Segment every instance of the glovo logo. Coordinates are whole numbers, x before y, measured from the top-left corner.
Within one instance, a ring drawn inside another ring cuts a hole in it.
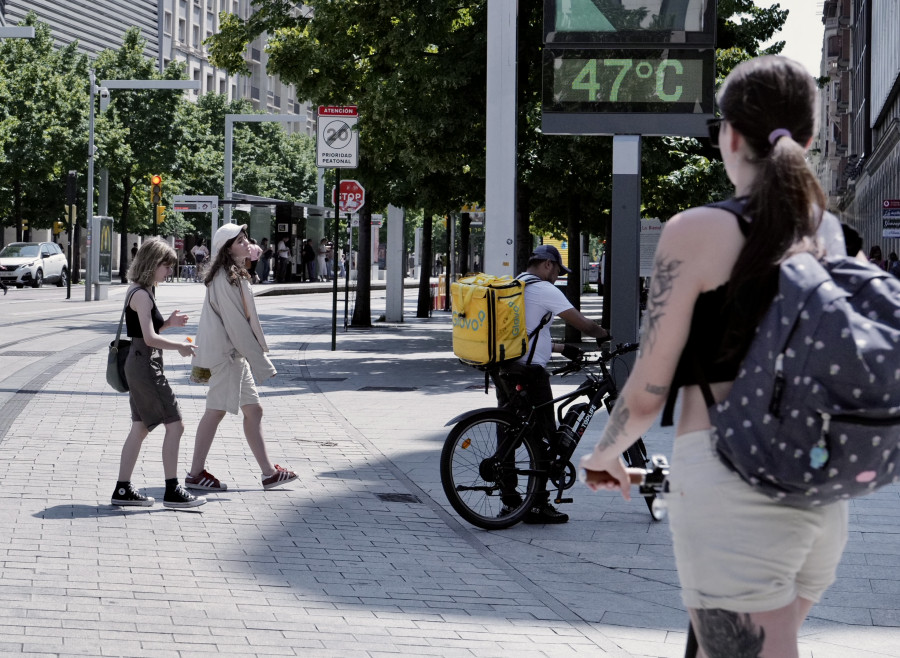
[[[520,305],[513,301],[507,303],[509,308],[512,310],[512,327],[511,334],[514,338],[519,335],[521,328],[521,318]]]
[[[484,311],[479,311],[477,318],[468,318],[463,315],[460,315],[456,313],[453,314],[453,325],[462,329],[477,332],[484,322],[486,315]]]

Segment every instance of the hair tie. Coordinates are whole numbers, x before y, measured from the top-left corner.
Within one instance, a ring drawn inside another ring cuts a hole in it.
[[[773,130],[769,135],[768,140],[769,143],[774,146],[777,142],[779,138],[784,137],[788,137],[794,139],[790,131],[783,128]]]

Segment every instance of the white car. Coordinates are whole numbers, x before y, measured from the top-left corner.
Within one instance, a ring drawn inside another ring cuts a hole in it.
[[[9,284],[13,284],[18,288],[29,285],[35,288],[41,287],[45,281],[54,282],[60,287],[67,285],[69,273],[67,258],[59,246],[52,242],[14,242],[4,247],[0,253],[0,279]]]

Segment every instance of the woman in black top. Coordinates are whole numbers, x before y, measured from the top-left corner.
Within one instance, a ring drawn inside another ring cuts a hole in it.
[[[681,411],[674,442],[667,499],[674,554],[685,603],[700,645],[700,656],[758,656],[786,658],[798,656],[798,632],[809,610],[833,581],[847,537],[847,501],[802,510],[774,501],[742,480],[717,458],[708,410],[698,382],[698,370],[718,403],[728,395],[753,335],[776,292],[780,261],[795,252],[842,255],[845,248],[837,219],[823,212],[827,199],[804,158],[816,130],[817,92],[815,81],[801,65],[784,57],[766,56],[741,63],[728,75],[717,96],[722,117],[710,123],[710,137],[718,148],[746,223],[721,207],[691,208],[670,218],[660,236],[638,358],[595,450],[580,461],[591,489],[618,489],[629,498],[629,477],[619,455],[651,426],[672,389],[681,388]],[[693,367],[684,367],[683,350],[692,356]]]
[[[118,479],[111,503],[118,506],[150,506],[155,502],[153,498],[143,495],[132,486],[131,478],[144,439],[157,425],[164,425],[163,462],[166,487],[163,506],[171,508],[196,507],[205,503],[206,498],[194,496],[182,488],[177,479],[177,461],[180,441],[184,428],[177,402],[163,371],[162,349],[176,350],[184,357],[193,356],[193,347],[188,341],[180,342],[163,338],[158,334],[168,328],[185,326],[188,318],[176,309],[167,319],[163,318],[155,303],[155,286],[164,281],[177,262],[176,253],[167,243],[157,237],[143,242],[129,268],[128,275],[131,285],[127,291],[125,317],[128,336],[133,339],[125,367],[133,425],[122,449]]]

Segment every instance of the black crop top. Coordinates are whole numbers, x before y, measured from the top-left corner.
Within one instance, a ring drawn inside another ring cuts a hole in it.
[[[737,350],[728,358],[722,358],[725,333],[730,315],[727,300],[727,282],[715,289],[699,294],[695,302],[687,341],[681,355],[674,374],[662,419],[662,426],[672,426],[672,413],[679,388],[704,383],[730,382],[736,378],[746,349]],[[735,215],[742,233],[747,236],[750,223],[742,215],[744,199],[732,199],[727,201],[709,205],[724,209]],[[746,346],[747,350],[753,337],[752,332],[747,336]]]
[[[126,306],[125,313],[125,318],[128,337],[143,337],[143,333],[137,312],[131,308],[130,303]],[[155,298],[144,287],[139,290],[144,290],[150,296],[152,304],[151,315],[151,320],[155,330],[158,334],[165,321],[155,303]],[[137,289],[133,294],[138,294]]]

